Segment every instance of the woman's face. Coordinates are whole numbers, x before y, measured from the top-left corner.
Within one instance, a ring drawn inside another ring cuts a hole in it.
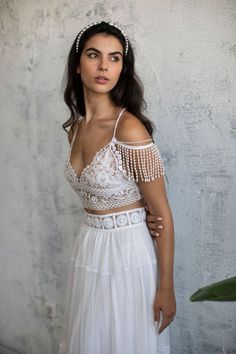
[[[119,78],[123,64],[123,47],[117,38],[112,35],[104,33],[100,33],[94,35],[86,41],[84,48],[81,54],[80,64],[77,68],[76,72],[80,74],[84,89],[85,90],[97,93],[107,93],[114,88]]]

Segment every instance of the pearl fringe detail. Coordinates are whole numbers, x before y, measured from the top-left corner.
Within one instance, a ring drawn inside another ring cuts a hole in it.
[[[120,152],[121,156],[122,166],[122,170],[126,172],[129,179],[137,182],[140,180],[145,182],[149,182],[154,180],[158,178],[165,173],[163,162],[158,147],[153,143],[146,146],[132,146],[127,147],[123,145],[117,144],[116,148]]]

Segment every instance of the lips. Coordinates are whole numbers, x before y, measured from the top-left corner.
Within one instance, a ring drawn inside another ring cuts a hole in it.
[[[103,76],[97,76],[96,78],[95,76],[95,81],[100,84],[106,84],[109,80],[107,77]]]
[[[95,79],[108,80],[109,80],[107,77],[103,76],[98,76],[96,77],[95,78]]]

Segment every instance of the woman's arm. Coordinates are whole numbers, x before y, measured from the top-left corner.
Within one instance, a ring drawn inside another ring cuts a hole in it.
[[[158,333],[160,333],[170,324],[174,317],[176,312],[176,304],[174,290],[174,225],[170,206],[166,194],[163,176],[152,182],[139,182],[139,185],[151,214],[164,216],[162,222],[163,228],[161,237],[156,238],[159,272],[159,283],[154,304],[154,318],[159,324],[160,320],[160,310],[162,313],[163,319],[160,327]]]
[[[129,161],[127,166],[132,177],[137,181],[145,201],[147,207],[152,215],[158,215],[163,218],[162,222],[163,228],[161,232],[162,236],[155,239],[157,248],[159,281],[154,304],[154,319],[160,323],[160,312],[162,312],[163,319],[160,327],[158,333],[161,333],[170,323],[173,319],[176,311],[176,306],[174,290],[174,225],[171,210],[166,193],[164,178],[164,171],[162,162],[159,152],[152,147],[149,140],[149,148],[139,143],[151,137],[141,121],[130,113],[126,112],[119,123],[117,131],[117,139],[126,143],[125,147],[120,148],[126,151],[122,151]],[[133,144],[130,150],[128,144]]]
[[[157,249],[159,253],[160,267],[160,276],[159,287],[165,288],[173,286],[173,272],[174,238],[174,227],[172,215],[170,206],[167,198],[163,176],[160,176],[159,178],[151,182],[147,182],[139,181],[139,187],[144,197],[146,203],[149,209],[151,214],[163,216],[163,229],[161,238],[156,238],[157,245]]]

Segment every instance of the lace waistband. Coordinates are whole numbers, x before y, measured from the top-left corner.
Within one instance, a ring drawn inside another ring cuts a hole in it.
[[[83,210],[84,214],[84,221],[87,225],[97,229],[114,229],[144,222],[146,219],[146,211],[144,207],[139,207],[141,208],[137,208],[125,211],[111,213],[100,215],[88,213],[87,211]]]

